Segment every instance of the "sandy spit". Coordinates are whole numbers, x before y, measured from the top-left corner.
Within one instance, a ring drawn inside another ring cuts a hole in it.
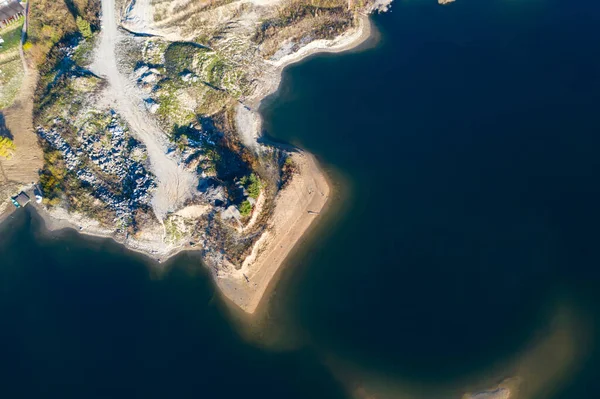
[[[325,175],[318,165],[314,157],[309,152],[299,151],[292,154],[292,160],[297,167],[297,171],[288,186],[279,193],[276,199],[275,209],[268,229],[255,244],[251,253],[243,264],[241,270],[221,272],[216,275],[216,282],[223,295],[249,314],[254,314],[269,288],[275,284],[278,272],[288,256],[306,232],[319,218],[329,198],[330,188]],[[281,74],[284,68],[317,53],[336,53],[351,50],[368,40],[373,32],[369,18],[364,15],[360,17],[357,29],[330,41],[320,40],[311,43],[295,53],[287,56],[276,62],[272,62],[276,72],[262,85],[262,90],[246,101],[257,110],[264,98],[277,90],[281,80]],[[255,140],[260,137],[262,121],[258,112],[252,111],[253,118],[240,118],[253,121],[250,126],[237,126],[247,134],[251,131]],[[247,109],[240,105],[237,112],[248,113]]]
[[[292,158],[297,168],[297,173],[288,185],[278,194],[274,212],[267,230],[255,244],[251,253],[244,262],[241,269],[230,272],[220,272],[216,277],[216,282],[223,295],[249,314],[253,314],[256,310],[269,286],[275,283],[274,278],[289,254],[312,224],[319,219],[324,208],[329,198],[330,188],[326,178],[312,155],[306,152],[292,153]]]

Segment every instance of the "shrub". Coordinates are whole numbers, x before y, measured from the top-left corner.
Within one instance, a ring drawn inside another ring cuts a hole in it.
[[[175,42],[169,45],[164,54],[165,60],[165,67],[168,73],[172,76],[174,76],[182,72],[187,69],[191,68],[193,61],[195,55],[201,52],[206,52],[207,50],[190,43]]]
[[[239,211],[242,217],[246,217],[250,215],[252,211],[252,206],[249,201],[246,200],[242,202],[239,207]]]
[[[46,203],[49,205],[57,205],[64,191],[65,179],[67,172],[62,155],[57,151],[47,151],[44,155],[45,164],[43,169],[40,172],[40,185],[45,198]]]
[[[80,16],[77,16],[76,21],[77,26],[80,32],[84,38],[88,39],[92,37],[92,32],[91,27],[89,22],[84,19]]]
[[[3,157],[7,159],[10,159],[14,153],[16,149],[14,142],[10,139],[6,137],[0,137],[0,157]]]
[[[94,0],[70,0],[66,1],[48,0],[37,0],[30,8],[29,13],[28,40],[31,44],[28,53],[37,66],[47,65],[47,56],[54,45],[66,36],[79,30],[84,37],[91,36],[91,25],[98,26],[98,22],[100,7],[100,1]]]
[[[225,72],[225,68],[226,64],[216,55],[211,61],[207,68],[208,71],[207,76],[208,82],[213,85],[219,87],[223,78]]]
[[[256,199],[260,194],[261,189],[262,185],[259,179],[254,172],[249,176],[245,176],[239,180],[246,189],[247,189],[249,196]]]

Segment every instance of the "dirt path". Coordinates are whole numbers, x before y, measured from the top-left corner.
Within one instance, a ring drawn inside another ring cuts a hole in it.
[[[143,107],[143,95],[125,76],[120,73],[116,58],[115,49],[122,37],[118,28],[115,10],[115,0],[102,0],[102,29],[100,42],[96,51],[96,57],[91,69],[94,73],[107,79],[108,85],[106,94],[118,113],[127,121],[133,133],[147,148],[152,170],[157,179],[157,186],[152,203],[154,210],[159,220],[163,219],[167,213],[177,210],[196,190],[197,178],[194,174],[188,172],[174,159],[166,154],[167,140],[164,133],[145,111]]]

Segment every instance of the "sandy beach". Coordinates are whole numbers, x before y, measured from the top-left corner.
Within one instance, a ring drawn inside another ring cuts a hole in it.
[[[277,197],[274,213],[270,221],[269,228],[254,245],[252,252],[245,261],[241,269],[228,273],[221,273],[216,276],[216,282],[224,296],[228,298],[246,312],[251,314],[255,312],[270,284],[275,283],[274,278],[289,254],[298,243],[310,226],[318,220],[329,198],[330,189],[325,176],[311,154],[304,152],[293,153],[292,159],[299,170],[287,187],[282,190]]]

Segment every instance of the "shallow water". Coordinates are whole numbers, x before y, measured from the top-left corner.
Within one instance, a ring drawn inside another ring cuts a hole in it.
[[[341,389],[312,353],[306,350],[283,353],[261,350],[245,343],[225,318],[226,311],[214,296],[214,289],[197,256],[185,254],[176,257],[162,272],[141,256],[127,252],[110,240],[100,239],[84,240],[73,231],[55,236],[40,234],[39,217],[20,210],[9,223],[1,226],[0,311],[2,318],[0,333],[0,395],[4,398],[173,398],[214,397],[307,398],[317,391],[330,398],[344,398]]]
[[[368,49],[339,55],[318,56],[286,70],[280,91],[264,105],[265,129],[271,138],[297,144],[316,154],[336,187],[330,211],[291,259],[262,314],[250,323],[222,302],[195,254],[182,254],[161,267],[106,240],[84,239],[72,232],[47,237],[36,216],[22,210],[0,228],[0,394],[1,398],[165,398],[211,397],[311,398],[362,397],[428,399],[460,397],[465,391],[490,387],[507,378],[516,378],[522,398],[571,399],[600,396],[595,380],[600,370],[598,315],[600,275],[598,249],[600,163],[597,106],[600,95],[600,6],[591,1],[565,2],[539,0],[527,2],[459,0],[446,8],[421,0],[397,2],[390,13],[374,17],[379,42],[367,44]]]

